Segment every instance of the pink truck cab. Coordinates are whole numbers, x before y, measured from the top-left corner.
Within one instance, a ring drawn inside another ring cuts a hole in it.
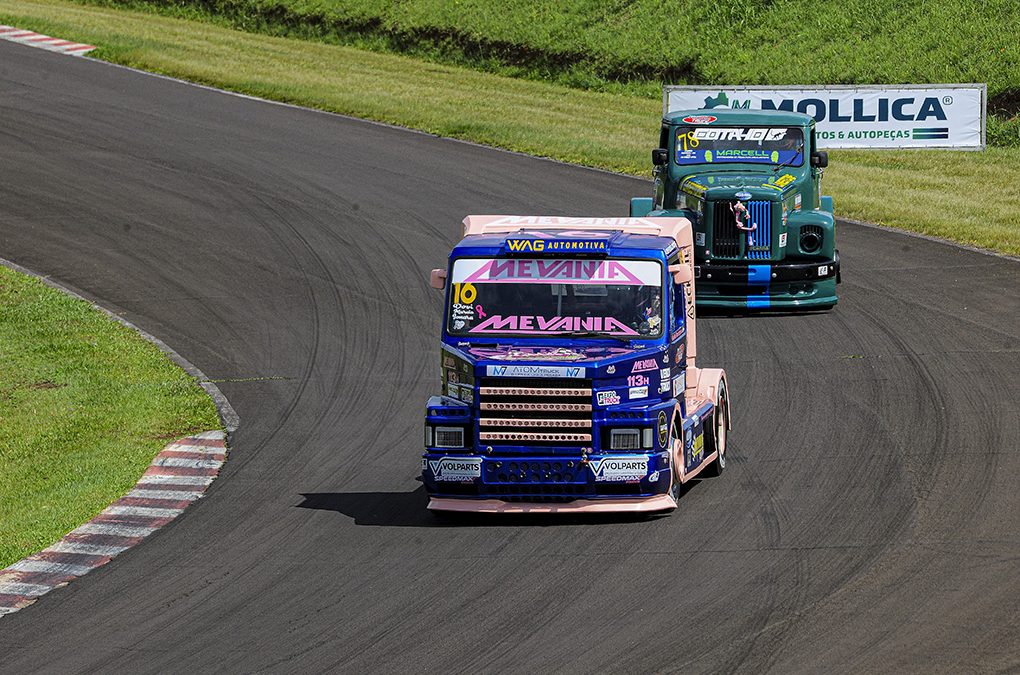
[[[440,361],[442,391],[427,401],[422,476],[432,510],[500,513],[641,512],[676,509],[681,485],[697,476],[721,474],[726,465],[727,436],[730,427],[729,394],[724,370],[698,367],[692,229],[686,218],[580,218],[532,216],[468,216],[464,222],[464,238],[452,249],[447,269],[432,270],[431,285],[445,291]]]

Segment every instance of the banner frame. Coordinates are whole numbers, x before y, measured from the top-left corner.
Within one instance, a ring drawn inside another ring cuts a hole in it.
[[[972,83],[938,84],[901,84],[897,85],[887,84],[855,85],[708,85],[663,85],[663,118],[668,114],[669,92],[674,91],[696,91],[717,88],[724,90],[773,91],[781,90],[792,91],[817,91],[821,89],[839,91],[868,91],[896,89],[979,89],[981,97],[981,115],[980,119],[981,131],[981,146],[970,147],[948,146],[908,147],[830,148],[834,150],[948,150],[969,152],[984,151],[987,147],[987,83]],[[697,110],[711,110],[703,107]]]

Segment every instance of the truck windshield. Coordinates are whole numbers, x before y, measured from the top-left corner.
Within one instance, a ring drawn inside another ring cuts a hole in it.
[[[736,162],[777,165],[782,164],[795,167],[802,166],[804,159],[804,137],[802,129],[795,127],[746,127],[682,126],[677,128],[675,161],[682,165],[710,163],[732,163]]]
[[[452,336],[521,336],[552,337],[574,333],[581,337],[607,336],[632,339],[649,339],[661,336],[663,324],[662,293],[663,265],[655,260],[595,259],[462,258],[455,260],[450,276],[451,286],[448,294],[447,331]]]

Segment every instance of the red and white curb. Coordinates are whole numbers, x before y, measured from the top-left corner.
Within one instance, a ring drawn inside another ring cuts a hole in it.
[[[40,34],[32,31],[23,30],[12,26],[0,25],[0,39],[3,39],[56,52],[75,55],[82,55],[95,49],[96,46],[69,41]]]
[[[200,498],[217,475],[226,458],[225,434],[221,430],[199,434],[179,440],[166,446],[155,458],[133,489],[90,521],[66,535],[55,544],[0,571],[0,616],[15,612],[33,603],[41,596],[105,564],[122,552],[140,543],[143,539],[181,514],[190,503]]]

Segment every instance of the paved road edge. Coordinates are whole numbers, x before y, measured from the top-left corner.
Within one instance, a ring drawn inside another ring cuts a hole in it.
[[[0,258],[0,265],[32,277],[61,292],[86,302],[115,321],[135,331],[152,343],[197,381],[214,402],[225,431],[210,431],[184,438],[169,444],[157,455],[133,489],[90,521],[76,529],[48,548],[27,557],[0,571],[0,617],[17,611],[35,602],[39,597],[109,562],[117,555],[141,542],[145,537],[174,519],[193,501],[203,496],[224,463],[229,436],[239,427],[239,417],[219,388],[198,368],[162,341],[110,310],[68,287],[11,261]]]
[[[0,616],[11,614],[32,604],[40,597],[107,563],[180,515],[189,504],[202,497],[226,460],[225,431],[209,431],[184,438],[169,444],[157,455],[132,490],[103,510],[99,515],[72,531],[44,550],[29,556],[0,571]]]

